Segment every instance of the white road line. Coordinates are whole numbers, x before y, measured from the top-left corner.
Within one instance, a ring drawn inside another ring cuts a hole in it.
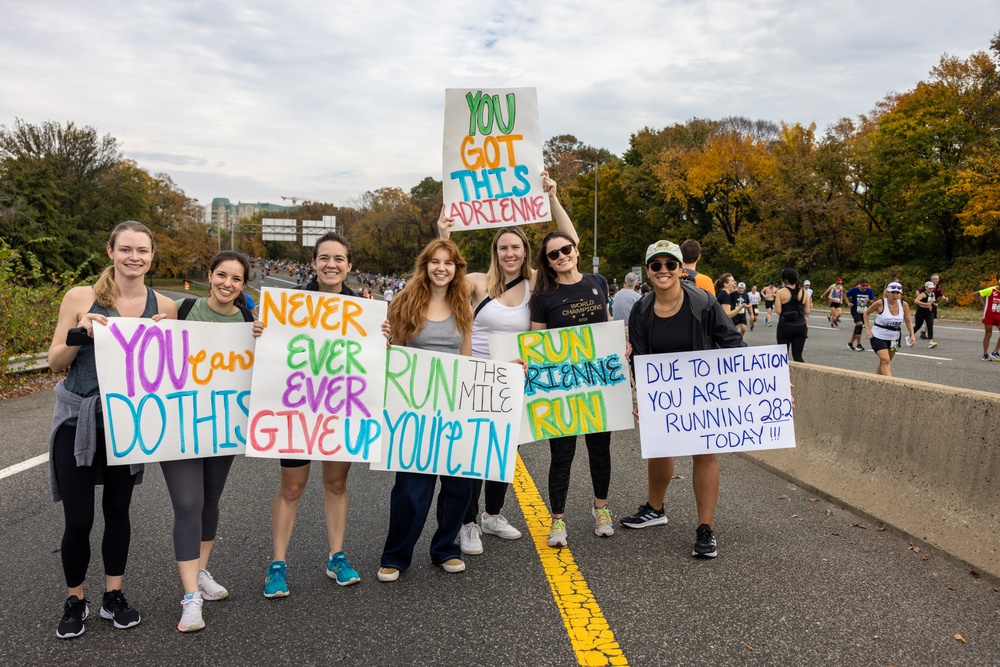
[[[920,355],[911,353],[897,352],[895,356],[905,356],[924,359],[936,360],[947,361],[951,361],[951,358],[946,358],[938,357],[927,355]]]
[[[49,457],[48,454],[43,454],[0,470],[0,479],[8,477],[41,464],[47,462]]]

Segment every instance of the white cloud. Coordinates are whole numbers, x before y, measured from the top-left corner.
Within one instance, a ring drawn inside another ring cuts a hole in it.
[[[237,200],[278,202],[281,195],[346,202],[364,191],[384,186],[412,187],[428,174],[439,179],[444,88],[462,86],[537,86],[544,137],[570,132],[585,142],[621,153],[631,134],[645,126],[660,127],[694,117],[718,118],[729,115],[817,124],[821,130],[840,117],[865,113],[889,91],[908,89],[927,74],[944,52],[962,56],[985,48],[1000,24],[1000,5],[993,0],[958,0],[946,6],[933,0],[832,1],[800,2],[795,0],[538,3],[446,0],[424,6],[402,1],[318,3],[310,0],[134,3],[121,0],[0,0],[1,122],[58,120],[90,125],[121,140],[127,154],[152,172],[167,171],[186,192],[206,204],[215,196]]]

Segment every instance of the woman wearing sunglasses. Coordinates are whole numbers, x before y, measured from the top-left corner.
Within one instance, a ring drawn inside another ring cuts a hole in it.
[[[745,347],[745,342],[720,303],[709,294],[689,281],[680,280],[682,255],[678,245],[662,240],[649,246],[646,253],[646,272],[653,289],[637,303],[630,314],[629,333],[633,356],[640,355],[686,352],[711,349]],[[717,504],[720,480],[720,473],[716,455],[693,456],[693,484],[698,516],[696,539],[692,555],[701,558],[714,558],[717,554],[717,544],[713,529],[714,512]],[[648,487],[647,499],[635,514],[622,520],[622,524],[629,528],[643,528],[668,523],[663,507],[666,491],[673,475],[674,461],[672,457],[647,459]]]
[[[888,284],[883,299],[875,301],[864,311],[864,322],[868,325],[870,315],[877,312],[874,326],[866,326],[866,335],[870,340],[871,346],[880,359],[875,373],[886,376],[891,376],[890,363],[900,345],[901,330],[904,323],[908,330],[907,345],[913,347],[915,335],[908,304],[901,299],[902,285],[895,281]]]
[[[531,330],[550,329],[604,322],[610,319],[608,305],[608,284],[601,275],[580,273],[578,266],[579,254],[576,238],[562,231],[553,231],[545,236],[537,258],[538,270],[530,304]],[[576,435],[550,439],[551,458],[548,481],[552,520],[548,545],[552,547],[564,547],[568,544],[564,512],[569,484],[571,467],[576,448]],[[585,440],[588,450],[594,498],[591,514],[595,522],[595,534],[604,538],[614,534],[611,512],[607,502],[611,473],[610,432],[585,434]]]
[[[493,335],[509,333],[521,333],[530,329],[529,301],[537,272],[529,265],[530,245],[521,227],[500,228],[492,239],[490,266],[486,273],[468,273],[467,279],[472,291],[474,314],[472,334],[472,357],[489,358],[488,338]],[[463,554],[476,555],[483,553],[482,533],[510,540],[521,538],[521,532],[512,526],[501,513],[509,482],[473,480],[473,494],[460,535],[460,543]],[[559,230],[577,240],[578,236],[571,220],[558,199],[556,182],[541,172],[543,191],[549,196],[550,208]],[[448,239],[455,219],[445,217],[443,209],[438,222],[441,239]],[[485,512],[480,514],[479,497],[485,485]]]

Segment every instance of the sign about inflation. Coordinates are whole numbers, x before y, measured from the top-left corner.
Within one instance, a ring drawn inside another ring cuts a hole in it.
[[[642,458],[709,454],[795,447],[795,437],[789,376],[787,347],[781,345],[637,356],[634,360]]]
[[[521,359],[527,364],[524,382],[524,420],[522,424],[520,442],[524,443],[549,438],[634,428],[631,385],[625,355],[624,321],[616,321],[597,324],[492,336],[488,339],[492,359]]]
[[[254,357],[254,341],[250,323],[227,324],[134,318],[110,318],[107,326],[94,326],[95,356],[104,417],[108,464],[121,465],[244,453],[247,429],[248,401]]]
[[[456,219],[454,230],[490,228],[534,223],[551,220],[548,197],[542,190],[543,152],[536,91],[532,88],[494,89],[446,89],[443,153],[443,193],[446,216]]]
[[[246,456],[311,460],[370,461],[378,459],[385,374],[385,340],[379,328],[386,317],[385,302],[320,292],[263,288],[259,307],[265,330],[257,342],[257,356],[253,378]]]
[[[401,471],[512,482],[514,472],[523,398],[523,369],[517,364],[442,353],[393,345],[388,351],[387,358],[384,421],[381,444],[382,454],[380,461],[371,465],[372,470]]]

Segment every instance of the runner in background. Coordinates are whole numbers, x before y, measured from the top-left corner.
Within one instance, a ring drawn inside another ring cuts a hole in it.
[[[829,299],[829,309],[828,320],[831,327],[839,327],[839,321],[842,315],[842,308],[844,296],[844,291],[842,285],[842,278],[838,277],[835,282],[828,287],[821,296],[821,299]]]
[[[858,285],[847,291],[847,298],[851,304],[851,313],[855,326],[847,347],[853,351],[865,351],[860,338],[865,327],[865,312],[869,303],[876,298],[867,278],[861,278]]]
[[[928,348],[934,348],[939,345],[934,339],[933,329],[934,315],[934,307],[936,300],[936,296],[934,290],[934,283],[929,281],[918,288],[914,304],[915,310],[915,317],[914,326],[917,331],[921,331],[920,338],[929,340]],[[926,322],[926,335],[920,330]]]
[[[762,289],[761,294],[764,301],[764,306],[766,310],[765,319],[765,324],[768,328],[772,325],[771,318],[774,306],[775,294],[778,292],[773,281]]]
[[[994,326],[1000,331],[1000,287],[994,286],[980,290],[976,294],[980,302],[984,304],[983,318],[984,330],[982,361],[1000,361],[1000,335],[992,353],[989,352],[989,345]]]
[[[915,334],[910,317],[909,306],[902,298],[902,284],[894,281],[886,286],[883,299],[872,302],[864,312],[865,321],[868,322],[870,314],[877,313],[873,326],[868,327],[866,334],[879,359],[879,365],[876,370],[876,375],[891,376],[891,361],[900,346],[901,340],[901,331],[904,324],[909,332],[906,343],[911,348],[914,344]]]

